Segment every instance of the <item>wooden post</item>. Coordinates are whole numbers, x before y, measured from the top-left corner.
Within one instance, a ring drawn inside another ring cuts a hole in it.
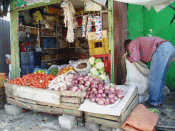
[[[114,13],[114,59],[114,75],[115,73],[114,80],[115,84],[121,85],[124,84],[126,77],[126,69],[125,62],[123,56],[125,51],[124,46],[124,42],[127,38],[128,40],[128,21],[127,4],[125,3],[114,1],[113,7]]]
[[[109,50],[111,50],[111,81],[113,84],[114,80],[114,57],[115,59],[114,54],[114,29],[113,31],[114,27],[114,21],[113,6],[113,0],[108,0],[108,9],[111,11],[108,11],[108,24],[109,30],[108,31],[109,37],[108,35],[109,39]]]
[[[19,28],[18,24],[19,26],[19,21],[18,12],[16,11],[12,11],[10,14],[10,21],[11,19],[10,26],[10,33],[11,49],[11,65],[12,75],[12,79],[13,79],[20,76],[19,71],[20,66],[19,59],[19,36],[18,34]]]

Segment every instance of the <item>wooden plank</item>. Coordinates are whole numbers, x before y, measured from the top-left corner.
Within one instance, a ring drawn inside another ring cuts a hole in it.
[[[37,102],[35,101],[23,98],[15,97],[16,100],[21,101],[26,103],[37,104]]]
[[[83,97],[87,94],[86,93],[85,91],[80,92],[68,91],[59,91],[61,96],[70,96]]]
[[[122,109],[120,117],[121,115],[122,117],[124,113],[133,99],[134,99],[138,92],[138,88],[136,87],[132,95],[125,105],[126,106]]]
[[[52,109],[52,113],[55,114],[65,114],[77,116],[82,117],[82,113],[83,115],[82,111],[73,110],[60,108],[53,107]]]
[[[134,99],[126,110],[128,111],[124,111],[126,112],[121,116],[121,123],[123,124],[125,120],[126,120],[129,115],[133,110],[139,103],[139,98],[138,94],[137,94]]]
[[[48,106],[36,105],[30,104],[32,108],[32,110],[45,113],[52,113],[52,108]]]
[[[15,105],[16,105],[22,108],[31,109],[31,106],[30,105],[23,102],[18,101],[12,98],[7,97],[6,99],[8,104],[9,103]]]
[[[121,117],[109,115],[102,114],[98,114],[94,113],[86,112],[85,115],[90,116],[91,116],[103,119],[111,120],[118,121],[119,123],[120,118]]]
[[[5,99],[5,95],[6,94],[0,96],[0,101]]]
[[[6,82],[4,83],[5,91],[6,95],[12,95],[12,86],[14,85]]]
[[[50,106],[53,107],[59,107],[67,109],[79,110],[80,105],[76,104],[68,103],[61,103],[58,105],[47,103],[38,101],[37,104]]]
[[[67,97],[61,97],[60,100],[62,102],[70,103],[74,103],[81,104],[81,102],[80,98],[76,97],[69,97],[71,98]]]
[[[118,122],[113,121],[109,120],[102,119],[89,116],[85,116],[86,121],[90,123],[93,123],[100,124],[106,127],[114,128],[121,129],[122,127],[120,123]]]
[[[58,91],[49,90],[36,88],[32,88],[27,86],[17,85],[13,85],[12,88],[12,95],[22,98],[30,99],[31,100],[40,101],[48,103],[56,104],[59,105],[60,101],[60,96]]]

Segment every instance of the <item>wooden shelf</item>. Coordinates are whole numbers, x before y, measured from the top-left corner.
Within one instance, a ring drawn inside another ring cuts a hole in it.
[[[43,50],[47,50],[54,49],[60,49],[58,48],[43,48]]]
[[[20,27],[33,28],[38,29],[38,27],[35,27],[23,25],[21,27],[19,24],[19,28]]]
[[[59,59],[54,59],[50,60],[41,60],[41,62],[53,61],[57,60]]]
[[[55,38],[57,36],[39,36],[42,37],[47,38],[48,37]]]
[[[78,47],[69,47],[72,48],[80,48]]]

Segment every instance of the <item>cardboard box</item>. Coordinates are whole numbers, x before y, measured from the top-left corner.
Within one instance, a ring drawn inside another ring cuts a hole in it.
[[[88,36],[88,40],[96,40],[97,39],[96,32],[91,32],[87,34]],[[108,38],[108,35],[107,30],[103,30],[102,33],[102,38]]]

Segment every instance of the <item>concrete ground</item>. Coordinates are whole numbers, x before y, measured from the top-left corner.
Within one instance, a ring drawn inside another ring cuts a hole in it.
[[[21,115],[16,116],[12,116],[6,113],[7,112],[4,109],[0,110],[0,131],[67,131],[61,128],[58,121],[58,116],[56,115],[51,115],[43,113],[40,113],[32,111],[27,111],[24,113],[19,114]],[[163,104],[161,108],[152,108],[151,110],[153,111],[157,110],[156,111],[159,115],[159,120],[155,128],[156,128],[157,131],[171,131],[175,130],[175,92],[170,92],[170,95],[164,95],[164,99]],[[84,127],[76,127],[71,130],[73,131],[91,131]]]

